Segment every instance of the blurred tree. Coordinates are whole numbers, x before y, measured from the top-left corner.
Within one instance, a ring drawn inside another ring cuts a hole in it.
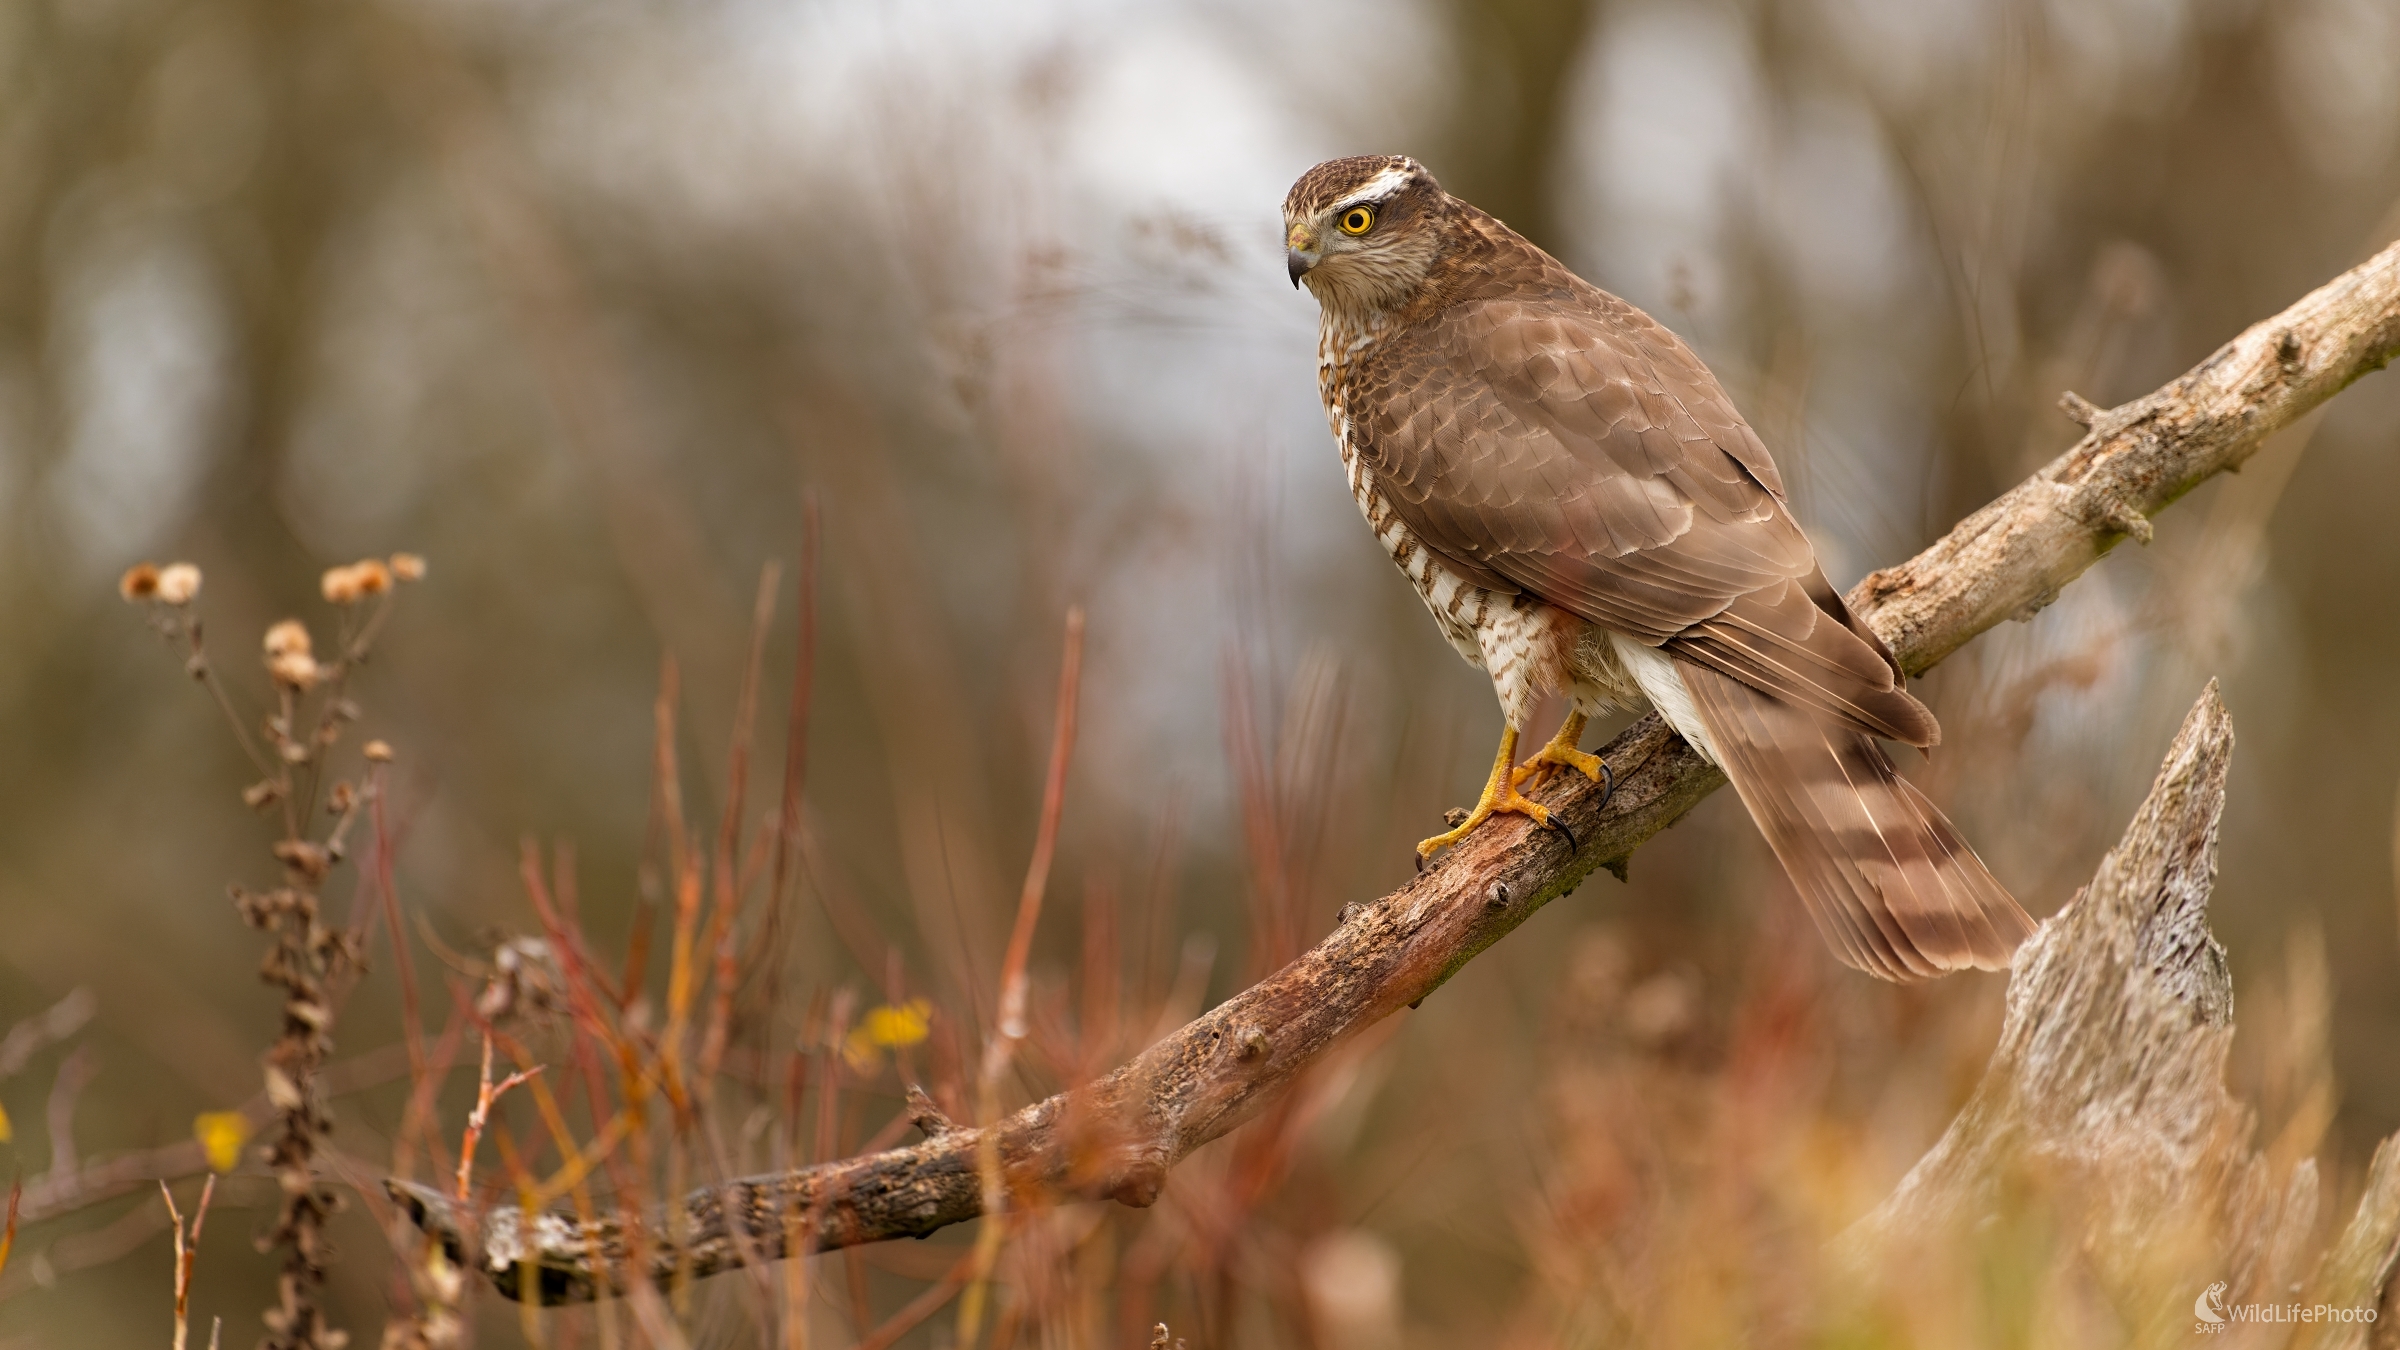
[[[1599,0],[1445,0],[1449,22],[1457,38],[1457,96],[1450,125],[1443,134],[1437,175],[1447,189],[1479,205],[1554,254],[1569,246],[1573,236],[1560,230],[1555,215],[1556,161],[1568,124],[1560,114],[1600,10]]]

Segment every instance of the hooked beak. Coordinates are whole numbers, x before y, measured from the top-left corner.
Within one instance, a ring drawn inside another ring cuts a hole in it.
[[[1304,224],[1291,226],[1287,234],[1287,272],[1295,289],[1299,286],[1303,276],[1321,261],[1322,255],[1318,249],[1315,234]]]

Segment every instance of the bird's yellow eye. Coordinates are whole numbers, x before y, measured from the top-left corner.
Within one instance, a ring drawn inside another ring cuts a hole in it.
[[[1341,216],[1339,225],[1343,232],[1349,235],[1356,236],[1365,234],[1373,227],[1375,220],[1374,211],[1369,206],[1361,205],[1352,207]]]

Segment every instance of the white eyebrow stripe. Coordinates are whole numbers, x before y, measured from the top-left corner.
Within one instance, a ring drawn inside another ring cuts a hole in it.
[[[1337,206],[1337,210],[1365,202],[1378,202],[1398,191],[1410,181],[1412,176],[1410,169],[1404,166],[1384,169],[1343,199]]]

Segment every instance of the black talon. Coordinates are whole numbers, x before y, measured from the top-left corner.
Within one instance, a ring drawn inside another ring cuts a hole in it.
[[[1604,808],[1616,788],[1613,770],[1603,759],[1600,765],[1603,775],[1603,798],[1601,804]]]
[[[1557,813],[1552,812],[1545,823],[1565,836],[1571,853],[1579,851],[1579,846],[1572,831]]]

